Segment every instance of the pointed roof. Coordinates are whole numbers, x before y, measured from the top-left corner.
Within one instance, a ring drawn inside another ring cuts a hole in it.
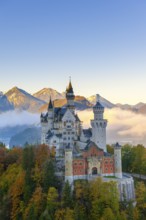
[[[48,110],[53,109],[53,104],[50,96],[49,106],[48,104]]]
[[[121,145],[117,142],[114,147],[117,149],[120,149],[121,147]]]
[[[102,103],[98,102],[93,106],[93,108],[97,108],[104,109],[104,107],[100,104]]]
[[[95,108],[104,109],[104,108],[100,102],[100,95],[98,93],[96,96],[96,103],[94,107],[92,108]]]
[[[67,93],[75,93],[73,91],[72,82],[71,84],[71,80],[70,78],[69,84],[66,90]]]

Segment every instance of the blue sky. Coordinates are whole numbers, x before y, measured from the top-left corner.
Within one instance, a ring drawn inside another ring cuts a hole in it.
[[[0,91],[6,91],[12,87],[17,86],[31,93],[35,92],[45,87],[51,87],[61,92],[65,90],[69,77],[71,75],[75,93],[78,94],[88,96],[98,93],[113,102],[118,102],[134,104],[140,101],[146,102],[146,4],[146,0],[48,0],[0,0]]]

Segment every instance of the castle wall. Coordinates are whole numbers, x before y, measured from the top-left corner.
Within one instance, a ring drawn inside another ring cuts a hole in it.
[[[46,139],[46,135],[48,131],[48,123],[42,123],[41,126],[42,124],[41,131],[41,144],[47,144]]]
[[[112,157],[104,157],[103,160],[102,167],[102,171],[103,175],[107,175],[112,174],[114,176],[115,169],[114,168],[114,158]]]
[[[73,173],[74,177],[76,175],[86,175],[87,173],[87,161],[83,159],[74,159],[73,162]]]
[[[103,181],[115,181],[117,184],[118,189],[119,193],[119,200],[122,201],[126,198],[129,202],[129,200],[133,200],[134,202],[135,198],[135,195],[134,182],[133,178],[129,175],[123,175],[123,178],[119,179],[117,178],[113,178],[107,179],[109,178],[103,178]]]
[[[106,146],[106,131],[107,121],[105,120],[91,120],[92,132],[92,140],[98,147],[102,149],[106,152],[107,151]]]
[[[94,146],[92,147],[86,151],[83,152],[83,157],[85,158],[93,156],[100,157],[104,155],[104,152],[102,150],[98,150],[97,147]]]
[[[65,151],[65,181],[67,181],[68,180],[71,185],[73,181],[73,170],[72,159],[73,161],[72,154],[72,150],[69,149]]]

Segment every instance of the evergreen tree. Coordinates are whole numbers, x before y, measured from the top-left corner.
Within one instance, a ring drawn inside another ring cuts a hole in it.
[[[24,148],[22,158],[22,166],[25,171],[25,178],[24,195],[24,200],[25,204],[27,204],[32,195],[33,192],[35,188],[35,183],[32,177],[32,175],[33,169],[35,165],[34,154],[34,150],[32,146],[28,147],[28,146]]]
[[[72,198],[73,200],[72,196],[72,192],[71,187],[68,181],[66,181],[63,189],[62,196],[62,203],[63,207],[72,207]]]
[[[42,183],[44,192],[47,193],[50,186],[51,187],[57,187],[58,185],[58,181],[55,175],[55,167],[52,159],[49,159],[49,161],[48,159],[44,165],[43,169],[42,173],[43,171]]]

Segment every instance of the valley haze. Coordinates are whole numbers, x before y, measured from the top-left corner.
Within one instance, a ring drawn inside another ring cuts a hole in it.
[[[56,90],[49,88],[45,88],[39,91],[32,95],[20,88],[15,87],[4,93],[0,92],[0,129],[6,128],[9,129],[7,138],[0,134],[0,140],[8,144],[8,140],[9,142],[13,136],[23,132],[27,132],[26,129],[31,128],[40,127],[40,113],[46,111],[50,97],[54,100],[54,104],[57,106],[64,106],[66,103],[64,92],[61,93]],[[114,104],[108,100],[103,97],[100,97],[101,104],[105,107],[105,117],[109,123],[107,127],[107,143],[111,144],[118,141],[122,144],[129,143],[136,144],[140,143],[146,145],[146,104],[140,102],[136,105],[120,104]],[[83,122],[83,127],[90,127],[90,120],[93,118],[92,107],[94,105],[96,100],[95,95],[88,97],[78,95],[75,99],[75,103],[77,111],[79,116]],[[19,125],[20,129],[16,129],[17,132],[11,134],[12,128]],[[25,125],[24,129],[21,128]]]

